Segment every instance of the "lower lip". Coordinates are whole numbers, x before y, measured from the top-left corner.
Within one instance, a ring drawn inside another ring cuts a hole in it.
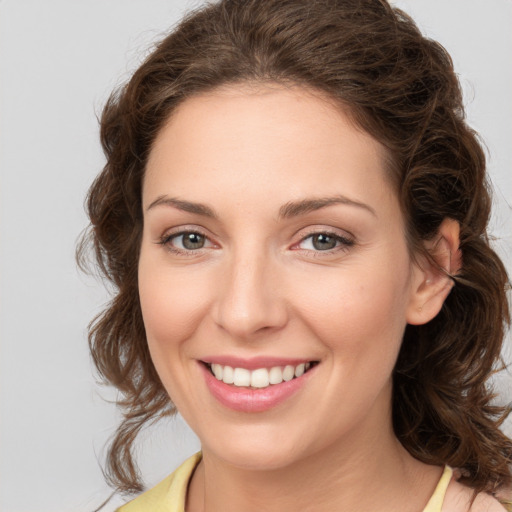
[[[235,411],[250,413],[264,412],[277,406],[291,397],[300,390],[309,378],[312,369],[301,376],[280,384],[271,385],[262,389],[255,389],[230,385],[216,379],[204,364],[200,363],[205,378],[206,384],[213,396],[223,405]]]

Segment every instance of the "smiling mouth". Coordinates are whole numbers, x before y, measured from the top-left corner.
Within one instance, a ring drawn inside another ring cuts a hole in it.
[[[204,363],[214,377],[218,380],[230,385],[237,387],[242,387],[256,389],[262,389],[298,378],[306,373],[319,363],[318,361],[311,361],[295,365],[275,366],[268,368],[259,368],[252,370],[213,363]]]

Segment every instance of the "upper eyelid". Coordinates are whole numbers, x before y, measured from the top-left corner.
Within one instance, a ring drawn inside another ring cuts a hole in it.
[[[301,239],[320,234],[324,234],[341,238],[355,238],[349,233],[344,231],[340,232],[336,230],[322,229],[318,229],[320,230],[315,230],[308,232],[303,235],[302,235]]]
[[[177,227],[168,229],[158,236],[154,243],[161,246],[166,247],[170,250],[173,245],[171,242],[175,239],[188,233],[194,233],[203,236],[209,244],[207,247],[204,247],[193,250],[181,249],[177,247],[174,247],[174,251],[178,252],[182,251],[187,252],[199,252],[203,250],[217,245],[208,234],[205,233],[203,229],[201,229],[196,226],[195,227],[177,226]]]
[[[213,235],[210,235],[208,230],[200,226],[192,225],[182,225],[171,228],[169,228],[163,231],[162,235],[159,236],[160,239],[165,238],[170,238],[174,236],[178,236],[187,233],[196,233],[206,237],[206,238],[211,239]]]
[[[337,237],[347,239],[354,241],[356,237],[350,232],[345,229],[337,228],[329,226],[323,226],[320,225],[316,226],[311,226],[304,228],[302,228],[295,233],[294,238],[298,236],[300,241],[310,236],[313,236],[317,234],[326,234]]]
[[[161,246],[167,251],[177,256],[188,257],[197,257],[203,254],[205,250],[208,250],[216,247],[217,245],[211,238],[199,230],[195,229],[176,229],[175,231],[165,232],[156,242],[156,244]],[[200,235],[204,237],[208,244],[208,245],[194,249],[189,249],[176,246],[172,241],[177,238],[182,237],[188,233],[192,233]]]
[[[324,234],[330,237],[334,238],[342,245],[348,246],[349,245],[354,245],[355,241],[351,238],[328,232],[315,232],[317,233],[312,233],[303,237],[297,242],[292,246],[297,246],[310,238],[314,237],[315,235],[319,235]],[[325,250],[323,252],[327,252],[330,250]],[[333,250],[335,249],[330,249]]]
[[[332,254],[341,250],[346,250],[356,244],[356,237],[346,230],[340,228],[336,228],[332,226],[318,225],[316,226],[310,226],[304,229],[299,230],[294,236],[300,238],[289,247],[293,250],[310,252],[315,254],[324,255]],[[301,248],[300,245],[310,238],[320,234],[324,234],[328,236],[333,237],[337,240],[337,244],[335,248],[327,249],[322,251],[318,250]]]
[[[196,234],[202,236],[211,242],[211,241],[210,237],[199,231],[196,231],[188,230],[186,231],[179,231],[162,235],[162,239],[170,240],[174,238],[179,238],[177,237],[183,236],[187,234]]]

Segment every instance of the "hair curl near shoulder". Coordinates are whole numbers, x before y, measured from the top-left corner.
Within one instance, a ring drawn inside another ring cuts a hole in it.
[[[490,209],[483,151],[474,132],[465,124],[460,87],[447,52],[437,42],[424,38],[408,15],[380,0],[223,0],[191,13],[158,45],[125,86],[110,97],[101,117],[101,139],[107,163],[89,191],[87,207],[92,224],[79,249],[79,257],[91,243],[100,270],[115,287],[113,302],[90,325],[90,346],[93,360],[103,379],[121,392],[120,405],[125,414],[110,447],[106,473],[111,483],[124,492],[141,490],[140,477],[131,451],[134,438],[145,424],[175,411],[150,360],[138,296],[137,267],[142,228],[141,187],[146,162],[156,135],[178,104],[193,95],[228,83],[262,81],[299,84],[322,91],[348,109],[356,122],[390,150],[390,174],[406,218],[408,240],[412,253],[425,253],[425,241],[433,238],[444,218],[455,219],[460,225],[462,268],[454,277],[455,285],[439,315],[426,325],[407,327],[394,375],[393,419],[396,434],[410,453],[424,462],[462,467],[465,482],[478,490],[491,490],[511,483],[512,442],[498,428],[506,412],[492,403],[493,394],[486,381],[499,364],[504,331],[510,319],[506,293],[508,281],[503,264],[490,247],[486,230]]]

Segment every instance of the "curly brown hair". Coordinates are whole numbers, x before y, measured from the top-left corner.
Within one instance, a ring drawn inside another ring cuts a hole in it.
[[[112,302],[91,324],[89,341],[93,360],[102,378],[122,393],[118,403],[125,415],[110,446],[106,471],[109,482],[123,492],[139,491],[142,487],[131,447],[142,426],[175,411],[150,359],[138,295],[137,268],[142,229],[141,189],[146,163],[156,136],[177,105],[193,95],[224,85],[246,81],[292,83],[322,91],[349,111],[355,122],[389,149],[390,174],[405,217],[411,254],[426,254],[424,241],[434,238],[443,219],[455,219],[460,225],[461,268],[454,278],[455,285],[438,316],[426,325],[408,325],[394,373],[393,419],[396,436],[413,456],[427,463],[463,468],[464,481],[478,491],[511,484],[512,441],[499,430],[506,411],[495,405],[488,379],[499,364],[504,331],[510,321],[506,290],[509,283],[504,266],[490,246],[486,229],[491,208],[485,169],[485,157],[475,133],[465,123],[461,91],[449,56],[443,46],[423,36],[409,16],[382,0],[221,0],[189,14],[153,51],[125,86],[111,95],[101,116],[101,141],[108,162],[90,189],[87,206],[91,225],[78,250],[83,263],[88,247],[92,244],[101,273],[113,284],[115,292]]]

